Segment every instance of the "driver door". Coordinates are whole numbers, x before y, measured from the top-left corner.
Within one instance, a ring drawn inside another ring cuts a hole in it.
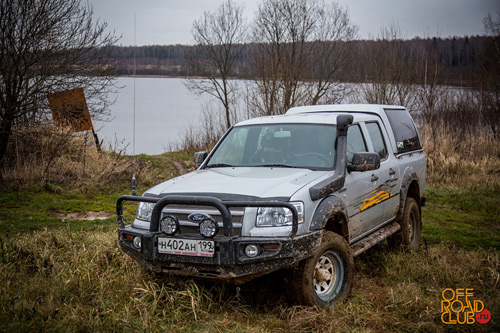
[[[370,200],[378,195],[377,190],[377,183],[376,170],[371,171],[353,172],[347,172],[344,188],[346,188],[342,194],[344,202],[347,202],[347,210],[349,222],[350,241],[360,238],[370,230],[374,224],[382,223],[384,218],[382,212],[369,206]],[[368,152],[368,146],[362,130],[360,124],[354,124],[348,128],[347,143],[347,163],[351,163],[354,153],[364,152]]]

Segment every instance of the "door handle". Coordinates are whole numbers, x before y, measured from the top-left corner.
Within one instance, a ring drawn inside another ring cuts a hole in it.
[[[371,182],[374,182],[378,180],[379,178],[377,175],[373,174],[372,173]]]
[[[393,175],[397,173],[396,172],[394,169],[390,168],[389,173],[389,175]]]

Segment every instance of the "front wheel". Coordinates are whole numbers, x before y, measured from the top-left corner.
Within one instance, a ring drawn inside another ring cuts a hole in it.
[[[302,304],[311,305],[326,306],[343,299],[347,297],[351,289],[354,270],[354,264],[353,257],[345,241],[340,235],[325,230],[321,244],[314,256],[303,261],[299,266],[294,278],[294,287],[297,298]]]

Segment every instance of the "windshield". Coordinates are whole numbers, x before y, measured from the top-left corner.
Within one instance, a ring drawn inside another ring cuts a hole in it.
[[[261,125],[241,126],[232,129],[217,148],[205,167],[259,166],[307,168],[317,170],[333,169],[334,167],[336,129],[335,125],[311,124],[265,124]]]

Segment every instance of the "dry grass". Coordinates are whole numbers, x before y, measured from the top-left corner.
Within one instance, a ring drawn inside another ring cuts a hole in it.
[[[379,245],[356,260],[357,272],[351,297],[347,301],[328,309],[288,305],[280,295],[285,287],[276,286],[276,274],[242,286],[241,298],[237,298],[234,286],[201,283],[151,274],[142,269],[117,247],[115,233],[99,230],[75,233],[64,230],[43,230],[8,240],[4,235],[0,239],[0,278],[3,282],[0,288],[0,320],[4,331],[165,331],[169,330],[282,332],[315,331],[320,332],[343,331],[359,331],[374,332],[391,330],[426,331],[444,331],[448,329],[440,320],[440,294],[446,288],[474,288],[474,299],[481,299],[494,316],[500,313],[500,274],[500,255],[496,252],[466,251],[445,243],[412,253],[391,252]],[[467,330],[491,330],[498,323],[497,318],[494,323],[453,328]]]
[[[28,190],[41,186],[48,189],[59,188],[66,188],[79,189],[85,192],[99,190],[106,190],[111,188],[115,191],[125,183],[128,188],[133,172],[142,187],[151,186],[159,182],[186,172],[191,166],[185,162],[185,153],[169,153],[158,156],[157,161],[153,161],[145,155],[133,156],[125,156],[109,147],[98,150],[93,139],[90,134],[75,134],[67,130],[52,126],[45,126],[33,129],[27,129],[15,133],[12,138],[4,167],[1,171],[0,184],[6,190]],[[182,161],[176,160],[177,155],[181,155]]]
[[[67,130],[52,126],[45,126],[16,132],[11,139],[6,162],[2,172],[2,178],[9,181],[7,186],[21,189],[38,184],[50,184],[65,185],[78,183],[81,187],[93,184],[109,185],[123,179],[133,168],[140,169],[141,165],[137,159],[125,158],[111,151],[98,151],[92,138],[88,135],[74,134]]]
[[[458,187],[467,187],[479,185],[489,187],[500,187],[500,140],[488,134],[465,132],[458,134],[444,126],[434,126],[434,128],[425,126],[419,130],[424,143],[424,148],[427,157],[428,171],[428,181],[430,186],[440,186],[444,185]]]

